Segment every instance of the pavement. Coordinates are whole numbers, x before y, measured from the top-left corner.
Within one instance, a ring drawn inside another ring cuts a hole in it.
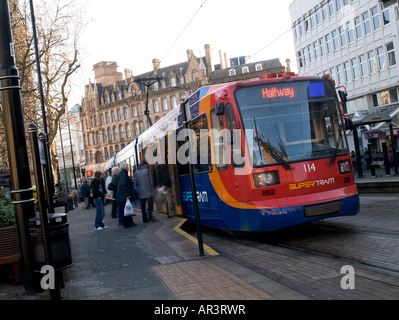
[[[235,270],[235,274],[230,271],[235,265],[205,245],[205,256],[201,258],[196,240],[179,227],[186,220],[176,217],[169,220],[165,214],[153,213],[155,220],[145,224],[142,222],[140,210],[136,209],[137,215],[133,220],[138,224],[134,227],[125,229],[117,224],[117,219],[111,219],[111,205],[106,205],[105,210],[105,217],[103,221],[109,228],[101,231],[94,230],[95,209],[76,208],[68,213],[69,233],[74,266],[64,272],[65,288],[61,290],[63,300],[231,300],[266,300],[274,298],[254,285],[253,274],[250,270]],[[25,294],[23,285],[0,283],[0,300],[50,300],[49,292],[44,292],[33,295]]]
[[[165,214],[153,213],[156,220],[143,224],[140,209],[135,209],[137,216],[133,219],[138,225],[126,229],[118,225],[117,220],[111,218],[111,205],[106,205],[104,223],[110,228],[100,231],[94,230],[95,208],[85,209],[81,207],[71,211],[67,214],[69,225],[69,234],[72,252],[73,267],[64,271],[65,287],[60,291],[64,300],[232,300],[303,300],[308,298],[298,292],[244,266],[225,256],[221,255],[205,244],[205,257],[200,257],[196,239],[180,228],[185,220],[177,217],[168,220]],[[48,291],[32,295],[25,294],[24,286],[0,281],[0,300],[50,300]],[[399,184],[399,178],[383,179],[383,182],[390,181]],[[374,221],[366,217],[363,222],[365,226]],[[371,197],[363,201],[372,203],[376,200]],[[378,179],[372,177],[371,182],[378,185]],[[354,223],[360,222],[358,218]],[[369,181],[365,177],[363,181]]]

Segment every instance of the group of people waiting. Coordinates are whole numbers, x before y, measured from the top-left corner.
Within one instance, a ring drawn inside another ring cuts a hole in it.
[[[111,200],[112,204],[111,218],[118,218],[118,224],[126,228],[132,227],[136,225],[132,215],[125,216],[125,206],[128,199],[132,203],[139,199],[141,203],[142,220],[145,224],[153,219],[154,196],[156,201],[157,210],[161,212],[161,205],[159,202],[165,194],[166,196],[168,211],[168,218],[173,217],[175,214],[171,187],[172,187],[168,166],[166,164],[162,165],[156,165],[156,183],[153,184],[150,173],[148,163],[144,160],[139,169],[135,174],[134,178],[137,190],[134,188],[134,184],[131,178],[128,174],[128,163],[122,163],[117,167],[112,168],[111,173],[104,181],[103,177],[103,173],[99,171],[95,172],[93,180],[89,188],[96,210],[96,215],[94,227],[95,230],[103,230],[109,228],[103,223],[104,213],[104,205],[106,193]],[[88,198],[84,197],[86,204],[86,209],[88,206]],[[145,210],[148,206],[148,212]],[[86,183],[86,190],[88,186]]]

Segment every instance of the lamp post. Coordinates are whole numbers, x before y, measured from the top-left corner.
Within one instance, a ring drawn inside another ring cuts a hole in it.
[[[36,27],[33,0],[30,0],[30,6],[32,25],[32,29],[34,44],[36,60],[37,73],[41,107],[43,124],[43,128],[45,136],[45,143],[46,147],[45,149],[47,160],[47,166],[44,166],[44,175],[46,186],[46,193],[49,205],[49,213],[55,213],[53,201],[54,186],[53,177],[52,177],[50,148],[48,138],[48,133],[46,112],[45,107],[43,90],[42,83],[41,71],[40,60],[40,56],[38,48],[38,44]]]
[[[21,101],[21,89],[19,81],[19,77],[15,62],[15,55],[12,34],[8,0],[0,0],[0,91],[2,104],[9,162],[10,167],[11,189],[12,187],[11,195],[14,206],[19,235],[22,260],[23,264],[24,280],[25,290],[28,292],[34,292],[38,291],[38,284],[33,265],[33,252],[29,232],[29,220],[35,216],[34,202],[32,185],[30,179],[30,172],[26,142],[22,104]]]

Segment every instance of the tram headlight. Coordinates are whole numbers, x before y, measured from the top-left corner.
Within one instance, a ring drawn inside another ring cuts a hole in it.
[[[280,181],[278,171],[272,171],[270,172],[264,172],[256,173],[253,175],[254,179],[255,187],[259,188],[268,186],[280,184]]]
[[[350,160],[346,160],[338,162],[339,169],[341,174],[351,173],[352,172],[352,168]]]

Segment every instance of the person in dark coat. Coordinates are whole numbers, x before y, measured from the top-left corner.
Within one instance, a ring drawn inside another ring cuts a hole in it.
[[[168,213],[168,217],[166,218],[171,218],[176,215],[175,207],[174,205],[172,191],[172,182],[170,177],[170,173],[169,169],[168,164],[161,164],[158,168],[159,180],[160,188],[162,193],[166,194],[167,205]]]
[[[112,215],[111,213],[112,218],[116,218],[118,217],[117,210],[117,205],[116,200],[117,194],[118,176],[120,172],[120,168],[119,167],[115,167],[113,168],[112,169],[112,178],[110,183],[108,186],[108,194],[111,195],[114,200],[111,200],[112,204]]]
[[[80,190],[81,192],[81,196],[83,199],[85,203],[85,208],[88,209],[89,209],[89,203],[90,191],[90,187],[88,185],[86,180],[85,180],[82,185]]]
[[[95,178],[92,182],[90,188],[90,193],[92,194],[94,205],[95,203],[96,209],[96,215],[94,229],[98,231],[109,228],[102,222],[104,215],[104,199],[106,191],[104,178],[103,180],[102,176],[102,172],[98,171],[96,171],[94,176]]]
[[[124,210],[127,198],[128,199],[133,202],[133,184],[128,175],[128,163],[123,163],[119,166],[121,170],[118,176],[117,193],[116,197],[118,216],[118,221],[119,225],[123,225],[126,228],[131,227],[136,225],[133,220],[133,216],[124,217]]]
[[[153,200],[152,196],[153,190],[149,171],[149,167],[148,163],[144,160],[140,169],[136,172],[135,176],[135,180],[138,188],[138,195],[141,200],[141,204],[142,218],[144,223],[145,223],[153,219],[152,217],[153,207]],[[147,218],[146,205],[148,201],[148,216]]]

